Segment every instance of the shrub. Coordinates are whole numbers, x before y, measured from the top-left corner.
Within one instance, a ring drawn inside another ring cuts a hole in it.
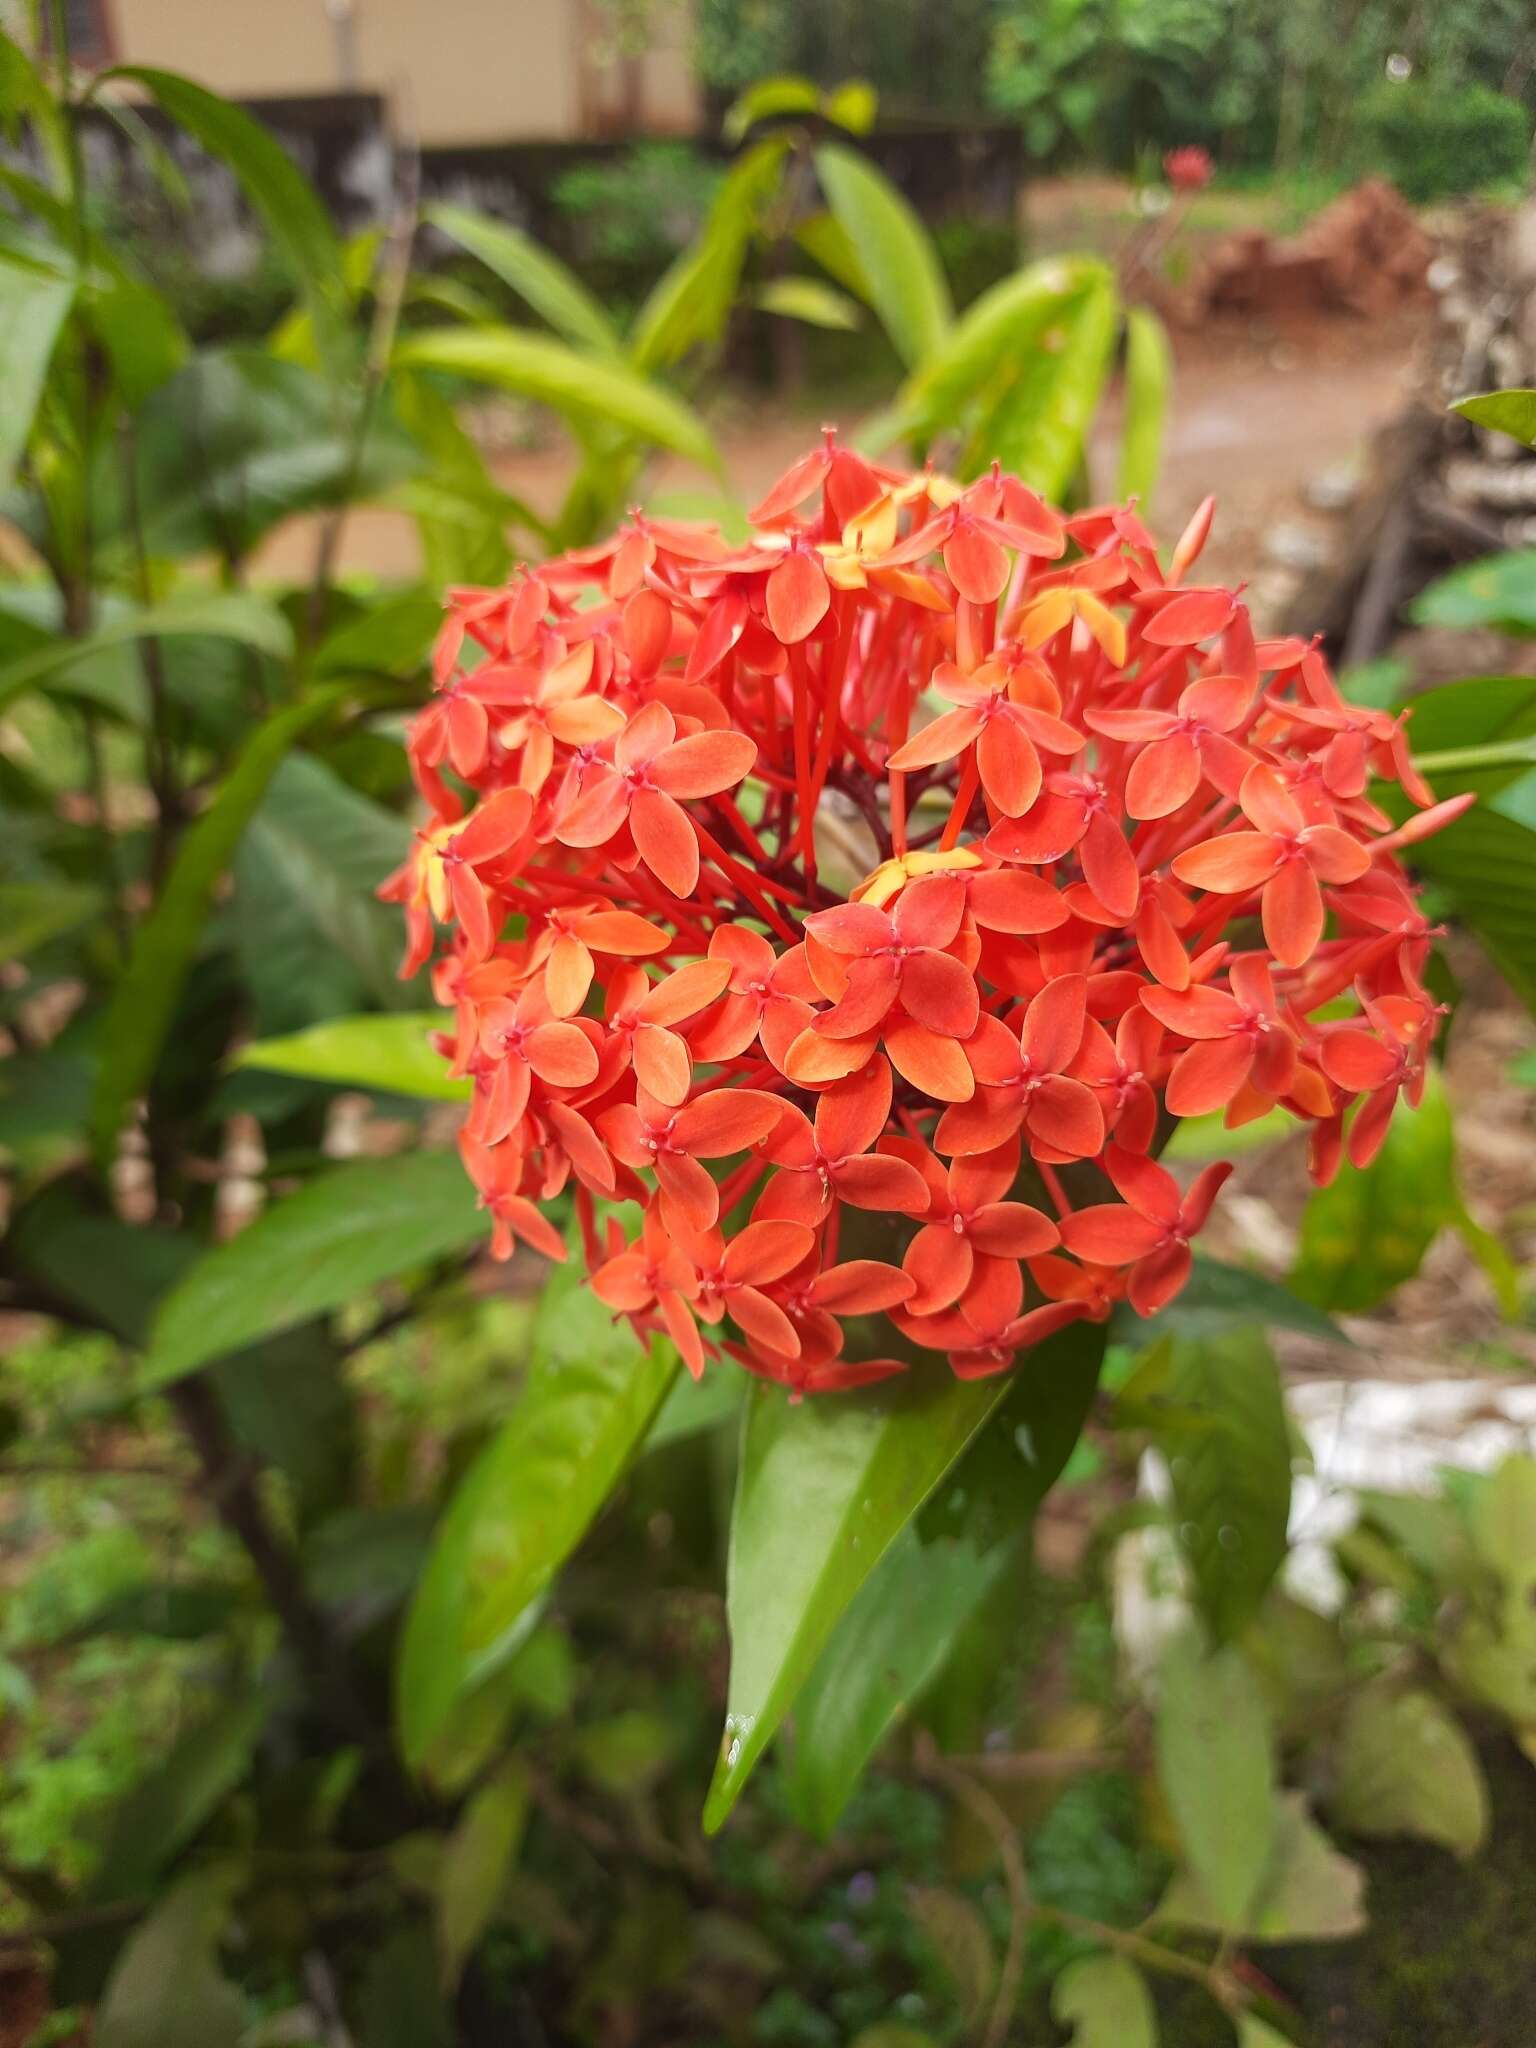
[[[1408,198],[1419,203],[1477,191],[1524,175],[1531,138],[1531,119],[1527,109],[1511,97],[1477,84],[1449,90],[1429,83],[1394,84],[1384,80],[1362,99],[1359,118],[1359,154],[1362,167],[1385,172]]]

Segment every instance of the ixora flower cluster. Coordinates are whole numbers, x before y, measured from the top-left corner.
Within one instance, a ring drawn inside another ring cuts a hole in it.
[[[960,1376],[990,1375],[1075,1318],[1104,1318],[1121,1298],[1150,1315],[1176,1295],[1228,1165],[1209,1165],[1185,1192],[1153,1156],[1175,1120],[1223,1110],[1232,1127],[1280,1106],[1312,1125],[1312,1172],[1326,1181],[1345,1143],[1358,1163],[1380,1147],[1397,1094],[1418,1095],[1438,1015],[1421,979],[1431,934],[1395,853],[1460,807],[1432,804],[1395,718],[1345,701],[1317,650],[1294,638],[1257,644],[1237,593],[1187,582],[1211,522],[1207,503],[1163,565],[1133,507],[1061,515],[998,471],[971,485],[871,465],[827,436],[756,508],[748,541],[638,513],[612,540],[519,572],[505,589],[453,591],[435,659],[436,694],[411,729],[410,760],[434,819],[382,893],[405,906],[413,974],[448,927],[433,986],[457,1022],[442,1048],[474,1090],[460,1145],[504,1257],[518,1238],[555,1259],[565,1246],[539,1204],[572,1189],[595,1292],[641,1331],[665,1330],[696,1374],[723,1352],[798,1393],[848,1386],[903,1369],[897,1358],[849,1356],[849,1317],[944,1355]],[[1396,780],[1419,810],[1398,828],[1367,795],[1372,776]],[[863,836],[870,872],[835,875],[830,853]],[[627,1238],[611,1203],[637,1203],[643,1220]]]

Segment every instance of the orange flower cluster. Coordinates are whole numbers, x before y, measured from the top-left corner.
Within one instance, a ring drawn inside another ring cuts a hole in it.
[[[474,1090],[460,1145],[504,1257],[517,1237],[556,1259],[565,1246],[540,1205],[572,1190],[596,1292],[641,1331],[665,1330],[696,1374],[722,1351],[798,1393],[855,1384],[902,1368],[895,1357],[850,1356],[848,1319],[873,1317],[967,1376],[994,1372],[1068,1321],[1162,1308],[1188,1277],[1191,1245],[1229,1168],[1210,1166],[1185,1193],[1153,1156],[1174,1120],[1222,1111],[1232,1127],[1280,1107],[1312,1125],[1312,1172],[1326,1181],[1344,1146],[1362,1163],[1379,1147],[1398,1092],[1417,1097],[1439,1014],[1421,979],[1431,934],[1396,854],[1460,806],[1432,804],[1396,719],[1342,698],[1318,649],[1293,639],[1257,643],[1237,593],[1188,583],[1211,521],[1204,505],[1164,564],[1133,507],[1061,515],[999,471],[972,485],[870,465],[826,436],[756,507],[747,541],[637,513],[610,541],[519,572],[506,589],[451,592],[430,703],[412,725],[409,756],[433,819],[382,894],[405,905],[408,975],[426,963],[456,1026],[443,1049]],[[1368,792],[1372,776],[1397,781],[1420,811],[1396,829]],[[633,1236],[601,1204],[639,1208]]]

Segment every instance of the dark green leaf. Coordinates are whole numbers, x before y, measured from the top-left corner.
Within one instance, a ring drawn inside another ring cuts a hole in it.
[[[224,1355],[324,1314],[391,1278],[466,1248],[484,1234],[485,1221],[456,1153],[409,1153],[384,1160],[353,1162],[333,1168],[272,1206],[238,1236],[204,1254],[163,1304],[154,1322],[142,1384],[159,1385]]]
[[[1536,446],[1536,390],[1514,388],[1469,396],[1453,402],[1451,409],[1459,413],[1472,424],[1508,435],[1527,447]]]
[[[114,1810],[91,1896],[102,1900],[139,1897],[159,1872],[195,1837],[215,1808],[242,1778],[272,1707],[270,1695],[238,1697],[180,1738],[165,1758]]]
[[[404,1630],[397,1684],[397,1717],[406,1758],[418,1765],[459,1696],[502,1664],[526,1635],[539,1599],[584,1533],[642,1442],[679,1367],[675,1351],[658,1341],[646,1351],[626,1324],[616,1322],[569,1265],[555,1270],[534,1323],[528,1380],[514,1410],[463,1480],[445,1516]]]
[[[349,1609],[351,1626],[360,1626],[402,1602],[414,1585],[425,1562],[430,1534],[430,1512],[424,1505],[387,1508],[344,1508],[311,1530],[302,1550],[305,1575],[313,1596],[327,1607]]]
[[[1165,420],[1173,370],[1172,354],[1166,328],[1155,313],[1143,306],[1131,306],[1126,313],[1125,393],[1117,497],[1139,496],[1145,516],[1160,468]]]
[[[313,664],[316,674],[374,674],[402,677],[413,675],[422,665],[443,619],[442,601],[426,592],[410,590],[384,597],[327,635],[315,651]]]
[[[1052,1986],[1051,2010],[1058,2022],[1073,2029],[1070,2048],[1155,2048],[1159,2038],[1154,2005],[1145,1979],[1135,1965],[1122,1956],[1104,1952],[1070,1963]]]
[[[0,412],[0,494],[9,490],[17,463],[24,450],[42,392],[54,347],[75,298],[75,278],[9,255],[0,255],[0,387],[6,397]]]
[[[123,612],[83,639],[56,639],[0,665],[0,707],[39,685],[65,677],[71,670],[112,649],[151,638],[166,639],[183,636],[228,638],[282,660],[292,653],[292,633],[280,610],[265,600],[244,592],[191,591],[158,604]]]
[[[529,307],[569,341],[615,357],[621,349],[620,337],[602,306],[567,266],[516,227],[456,205],[434,202],[423,209],[424,220],[477,257],[523,299]]]
[[[529,1782],[523,1765],[515,1759],[507,1761],[470,1799],[447,1844],[438,1880],[436,1930],[443,1982],[449,1989],[456,1985],[469,1958],[491,1918],[518,1853],[529,1809]]]
[[[1225,1642],[1240,1634],[1257,1611],[1285,1555],[1291,1486],[1291,1446],[1278,1372],[1262,1328],[1248,1328],[1206,1340],[1174,1339],[1165,1391],[1176,1421],[1190,1416],[1203,1425],[1200,1429],[1171,1428],[1159,1439],[1173,1482],[1173,1510],[1179,1541],[1189,1565],[1199,1607],[1215,1640]]]
[[[156,1305],[197,1256],[191,1235],[135,1227],[82,1206],[75,1189],[60,1181],[43,1188],[14,1218],[5,1243],[10,1262],[54,1297],[85,1314],[93,1322],[135,1347],[143,1342]]]
[[[1271,1865],[1278,1821],[1273,1741],[1261,1688],[1241,1652],[1230,1646],[1208,1655],[1191,1632],[1170,1641],[1160,1666],[1156,1732],[1158,1772],[1194,1881],[1218,1925],[1236,1932],[1245,1931]]]
[[[26,954],[84,922],[101,904],[100,892],[87,885],[54,880],[46,882],[0,882],[0,963]]]
[[[259,1463],[282,1473],[291,1489],[295,1516],[302,1528],[348,1493],[357,1452],[357,1416],[340,1357],[322,1325],[312,1323],[254,1345],[239,1355],[218,1360],[209,1371],[237,1444]]]
[[[308,1078],[334,1086],[445,1101],[466,1100],[471,1092],[469,1083],[450,1074],[444,1057],[430,1044],[429,1032],[451,1026],[453,1019],[442,1012],[339,1017],[290,1035],[255,1042],[241,1049],[235,1064]]]
[[[149,1084],[203,933],[218,884],[280,763],[300,737],[340,702],[341,687],[330,685],[273,714],[252,733],[212,803],[185,836],[159,898],[136,932],[130,957],[111,1000],[102,1033],[102,1055],[92,1116],[93,1148],[105,1166],[114,1155],[121,1126],[133,1102]]]
[[[71,1631],[67,1641],[108,1634],[156,1637],[171,1641],[192,1641],[220,1632],[240,1607],[240,1595],[228,1584],[213,1580],[147,1582],[116,1593]]]
[[[671,391],[623,363],[591,356],[543,335],[504,327],[423,329],[407,335],[397,344],[396,359],[403,367],[438,371],[506,389],[539,401],[570,417],[623,429],[648,444],[667,448],[717,472],[721,461],[707,428],[694,412]]]
[[[847,232],[869,291],[871,302],[899,355],[910,370],[937,354],[950,329],[954,314],[949,289],[933,242],[909,203],[869,159],[840,144],[828,142],[815,149],[816,171],[832,213]]]
[[[1111,1326],[1113,1340],[1141,1348],[1152,1345],[1165,1333],[1205,1341],[1236,1331],[1253,1328],[1284,1328],[1345,1346],[1353,1342],[1341,1327],[1312,1302],[1300,1299],[1288,1287],[1254,1271],[1197,1254],[1188,1284],[1167,1308],[1150,1321],[1118,1313]]]
[[[1488,1789],[1474,1747],[1456,1719],[1430,1693],[1376,1686],[1359,1693],[1346,1710],[1335,1756],[1330,1810],[1334,1821],[1347,1831],[1372,1836],[1409,1836],[1437,1843],[1465,1858],[1476,1853],[1485,1841],[1489,1823]]]
[[[97,2048],[239,2048],[245,2036],[246,2008],[238,1989],[222,1975],[216,1954],[240,1874],[229,1866],[214,1866],[191,1874],[171,1889],[125,1944],[103,1994],[91,2034]]]
[[[452,2048],[460,2038],[439,1987],[439,1966],[434,1943],[427,1928],[406,1925],[375,1948],[363,1974],[357,2039],[369,2048]]]

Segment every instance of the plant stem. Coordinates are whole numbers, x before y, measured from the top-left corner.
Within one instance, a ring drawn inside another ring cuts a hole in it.
[[[1425,774],[1452,773],[1509,766],[1536,765],[1536,734],[1523,737],[1473,746],[1434,751],[1414,756],[1414,766]]]

